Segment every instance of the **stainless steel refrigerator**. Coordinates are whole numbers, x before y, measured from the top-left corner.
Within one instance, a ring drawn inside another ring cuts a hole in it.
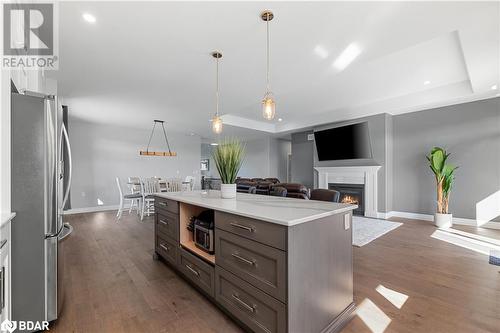
[[[63,222],[63,211],[69,195],[71,180],[71,150],[67,131],[63,122],[62,109],[55,96],[46,96],[28,92],[24,94],[12,93],[11,97],[11,187],[12,209],[17,215],[12,227],[12,319],[17,321],[21,320],[32,321],[51,321],[56,320],[64,299],[63,267],[64,245],[72,231],[71,225]]]

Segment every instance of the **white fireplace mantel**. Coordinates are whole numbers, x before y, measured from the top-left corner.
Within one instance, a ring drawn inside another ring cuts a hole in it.
[[[365,184],[365,216],[370,217],[377,218],[378,200],[378,179],[377,174],[381,166],[345,166],[341,167],[313,167],[318,173],[318,188],[328,189],[329,183],[354,184]]]

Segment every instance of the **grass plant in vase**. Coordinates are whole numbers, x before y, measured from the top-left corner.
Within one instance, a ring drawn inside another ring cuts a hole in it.
[[[226,138],[217,146],[213,152],[213,156],[217,170],[218,170],[221,180],[221,197],[225,199],[236,198],[236,178],[243,162],[245,147],[238,139],[228,139]]]

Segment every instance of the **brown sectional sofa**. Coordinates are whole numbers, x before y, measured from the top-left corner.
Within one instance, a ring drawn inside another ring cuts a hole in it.
[[[269,195],[270,193],[270,186],[279,182],[278,178],[237,178],[236,182],[237,186],[237,192],[252,193],[258,194]]]
[[[309,199],[310,195],[310,192],[304,185],[296,183],[280,183],[277,178],[238,178],[236,181],[238,192],[259,194],[264,195],[273,195],[304,199]]]
[[[280,192],[283,193],[283,191],[281,190],[275,189],[278,188],[282,188],[286,190],[286,197],[289,197],[302,199],[306,199],[306,200],[310,198],[310,192],[308,188],[301,184],[297,183],[277,183],[279,184],[275,184],[271,185],[271,191],[275,190],[275,192],[281,191]]]

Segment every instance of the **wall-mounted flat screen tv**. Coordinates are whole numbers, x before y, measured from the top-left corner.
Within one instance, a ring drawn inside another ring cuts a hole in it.
[[[317,153],[319,161],[357,159],[368,159],[372,158],[372,154],[368,123],[366,122],[314,132]]]

